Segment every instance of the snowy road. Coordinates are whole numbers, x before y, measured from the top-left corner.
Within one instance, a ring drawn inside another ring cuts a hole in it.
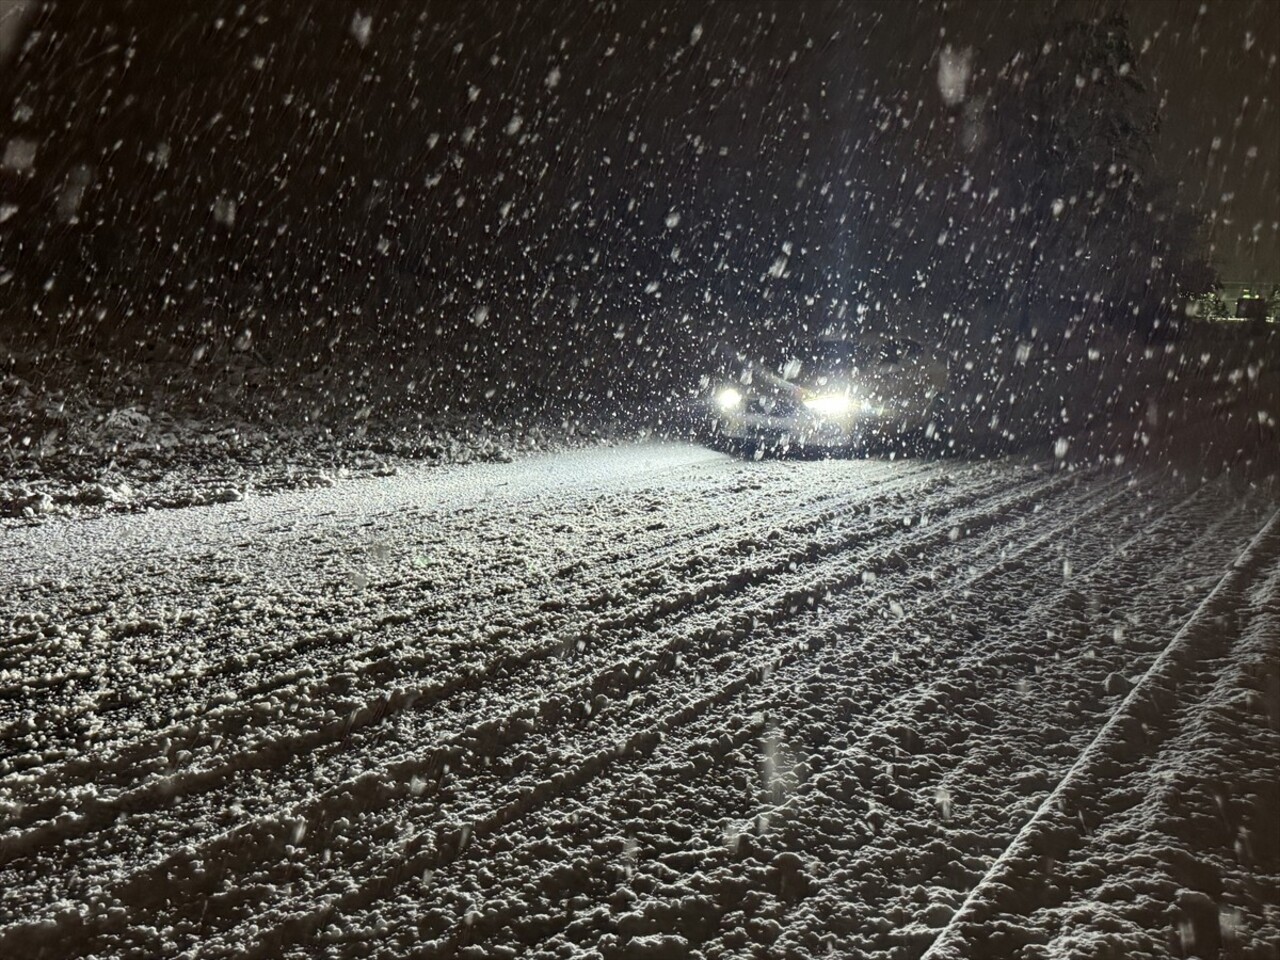
[[[223,505],[0,532],[0,957],[867,957],[1096,955],[1159,956],[1214,944],[1228,956],[1262,956],[1280,932],[1280,846],[1275,825],[1280,629],[1280,540],[1273,502],[1218,482],[1197,486],[1149,473],[1057,471],[1051,465],[866,461],[749,463],[684,445],[650,445],[414,472]]]

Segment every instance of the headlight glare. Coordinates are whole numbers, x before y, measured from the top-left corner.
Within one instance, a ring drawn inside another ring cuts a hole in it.
[[[733,387],[724,387],[717,392],[715,396],[715,402],[718,407],[723,410],[731,410],[736,409],[741,406],[743,398],[741,392]]]
[[[821,394],[804,400],[805,407],[811,411],[822,416],[832,417],[845,415],[852,411],[854,405],[851,397],[846,394]]]

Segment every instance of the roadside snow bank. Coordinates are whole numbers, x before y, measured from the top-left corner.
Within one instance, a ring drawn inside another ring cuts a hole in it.
[[[266,400],[247,404],[242,393],[210,388],[196,402],[164,392],[159,381],[174,374],[167,364],[133,370],[124,396],[114,396],[106,386],[42,386],[34,371],[8,355],[8,372],[0,365],[0,522],[40,522],[48,518],[223,503],[282,490],[332,486],[349,478],[393,475],[406,463],[508,462],[530,453],[593,445],[635,435],[602,416],[587,424],[581,418],[548,414],[500,415],[482,410],[448,411],[425,401],[413,407],[398,401],[377,412],[365,402],[348,409],[333,404],[318,417],[319,402]]]

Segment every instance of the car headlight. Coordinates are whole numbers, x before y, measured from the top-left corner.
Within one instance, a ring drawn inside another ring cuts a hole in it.
[[[854,409],[854,401],[848,394],[821,394],[804,400],[804,404],[807,409],[822,416],[832,417],[846,415]]]
[[[715,402],[718,407],[723,410],[729,410],[736,409],[741,406],[743,399],[741,392],[732,387],[725,387],[718,391],[715,396]]]

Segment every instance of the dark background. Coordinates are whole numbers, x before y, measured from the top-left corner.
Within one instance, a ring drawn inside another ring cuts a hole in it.
[[[199,367],[245,352],[276,369],[358,371],[369,394],[383,377],[445,403],[569,403],[602,391],[643,398],[682,390],[720,344],[766,352],[828,324],[905,327],[940,341],[1116,325],[1167,331],[1182,296],[1226,279],[1277,280],[1278,19],[1272,6],[1256,2],[1016,3],[363,2],[35,2],[0,76],[0,140],[35,152],[0,169],[2,338],[39,354],[50,372],[74,355],[102,357],[106,368],[159,354]],[[941,58],[963,65],[964,83],[949,103],[939,77]]]

